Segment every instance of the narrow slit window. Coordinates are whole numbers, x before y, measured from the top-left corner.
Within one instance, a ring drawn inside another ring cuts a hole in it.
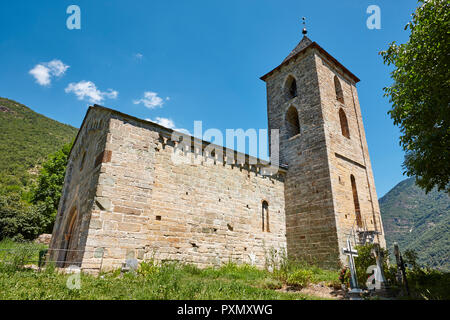
[[[350,136],[348,123],[346,115],[343,109],[341,108],[340,107],[339,113],[339,117],[340,121],[341,131],[342,135],[349,139],[350,139]]]
[[[269,206],[267,201],[263,201],[262,206],[262,231],[270,232],[269,217]]]
[[[337,102],[338,101],[344,104],[344,99],[342,87],[340,81],[336,75],[334,78],[335,91],[336,95]]]

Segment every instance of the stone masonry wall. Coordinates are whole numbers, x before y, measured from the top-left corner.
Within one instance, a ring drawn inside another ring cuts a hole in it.
[[[360,108],[357,98],[357,91],[354,82],[341,70],[335,65],[319,54],[316,59],[320,88],[320,92],[323,111],[331,179],[336,219],[339,238],[339,246],[341,254],[341,261],[345,264],[346,258],[342,253],[342,248],[346,247],[346,236],[355,225],[356,216],[350,177],[352,174],[355,178],[362,219],[367,229],[382,231],[381,217],[375,187]],[[345,137],[341,131],[339,112],[341,108],[345,113],[348,123],[350,138]],[[334,82],[334,75],[337,75],[342,87],[344,98],[344,103],[337,100]],[[384,233],[377,240],[385,247]]]
[[[282,161],[288,164],[285,188],[286,226],[288,255],[292,258],[302,258],[326,267],[336,267],[339,260],[339,252],[333,199],[331,187],[328,157],[319,87],[319,82],[316,69],[316,54],[314,50],[309,49],[266,79],[267,87],[269,129],[280,129],[280,154]],[[300,134],[289,138],[286,132],[286,116],[288,109],[293,105],[298,111],[300,127]],[[297,83],[297,97],[291,99],[287,98],[285,84],[288,76],[293,76]]]
[[[127,258],[136,258],[140,261],[153,258],[159,261],[178,260],[203,266],[219,265],[231,261],[241,263],[246,262],[263,268],[272,251],[280,254],[286,250],[286,230],[284,206],[284,174],[278,174],[275,178],[257,174],[255,168],[242,167],[211,159],[195,164],[175,164],[171,159],[175,143],[166,138],[171,131],[154,124],[112,112],[104,152],[110,154],[110,161],[102,163],[86,245],[88,249],[106,248],[102,263],[102,269],[119,268]],[[267,201],[269,205],[269,221],[270,231],[262,231],[262,201]],[[98,259],[90,257],[83,261],[83,268],[88,269],[98,267]]]
[[[370,186],[370,195],[372,200],[373,206],[373,211],[374,215],[373,217],[375,222],[374,227],[377,231],[381,232],[381,235],[377,239],[382,247],[386,247],[385,235],[380,211],[378,198],[376,190],[374,177],[366,138],[365,133],[360,105],[357,90],[355,84],[352,84],[351,91],[353,94],[353,101],[357,116],[358,121],[363,152],[365,161],[366,171],[366,177],[368,181],[368,186]]]
[[[50,248],[55,250],[50,250],[49,261],[57,262],[61,267],[65,259],[68,264],[80,265],[83,260],[86,256],[93,255],[89,250],[85,248],[88,235],[88,230],[97,223],[95,219],[91,220],[91,210],[93,206],[102,161],[106,159],[103,154],[109,123],[109,114],[96,110],[90,110],[87,115],[70,154],[67,167],[66,174],[58,211],[54,227]],[[72,214],[76,214],[72,231],[69,232],[68,226],[72,217]],[[70,243],[67,243],[66,237],[68,233],[71,233]],[[66,248],[70,250],[64,258]]]

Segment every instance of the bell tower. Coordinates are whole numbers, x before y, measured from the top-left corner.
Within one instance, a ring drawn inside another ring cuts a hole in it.
[[[327,267],[336,267],[341,263],[346,264],[346,258],[342,251],[349,237],[360,243],[371,241],[385,246],[384,234],[381,219],[356,88],[359,79],[316,43],[308,38],[305,27],[302,40],[283,61],[280,65],[260,78],[266,82],[268,122],[269,132],[273,129],[279,129],[279,144],[280,164],[288,167],[285,185],[285,198],[287,253],[290,258],[302,259]]]

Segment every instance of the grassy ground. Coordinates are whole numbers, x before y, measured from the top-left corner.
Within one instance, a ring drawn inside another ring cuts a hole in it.
[[[174,263],[158,265],[152,262],[142,263],[135,274],[131,273],[121,274],[119,270],[94,276],[81,273],[79,289],[69,289],[66,282],[77,284],[74,276],[60,273],[51,266],[40,272],[22,268],[29,261],[37,261],[37,252],[44,246],[32,244],[23,244],[19,245],[10,241],[1,241],[0,249],[12,249],[23,248],[17,252],[16,263],[12,264],[7,261],[0,262],[0,299],[4,300],[11,299],[198,299],[243,299],[268,300],[275,299],[294,300],[321,299],[321,298],[296,292],[284,292],[277,290],[287,284],[299,288],[310,283],[324,283],[329,284],[338,282],[338,273],[334,271],[328,271],[313,267],[300,266],[287,268],[273,272],[264,271],[248,265],[238,265],[230,263],[220,268],[212,268],[200,269],[192,265],[185,265]],[[3,252],[3,257],[11,260],[12,254],[6,257]]]
[[[0,271],[7,269],[15,270],[21,266],[28,264],[33,264],[37,265],[39,260],[39,252],[47,248],[47,246],[42,244],[29,243],[29,242],[19,243],[6,239],[4,240],[0,241]]]
[[[156,267],[152,272],[120,275],[119,272],[104,274],[99,277],[81,274],[80,289],[69,290],[66,283],[70,276],[57,273],[53,270],[47,270],[40,272],[28,270],[11,273],[5,272],[0,272],[0,299],[156,299],[246,299],[265,300],[278,299],[293,300],[320,299],[320,298],[299,293],[276,292],[275,288],[281,287],[281,283],[266,272],[247,266],[238,266],[230,264],[219,269],[208,269],[200,270],[192,266],[169,264],[161,267]]]
[[[81,299],[85,300],[96,299],[185,299],[190,300],[213,299],[276,300],[274,299],[295,300],[320,299],[318,291],[309,291],[312,295],[303,294],[298,290],[319,283],[336,288],[340,286],[337,271],[330,271],[296,262],[285,262],[272,272],[261,270],[249,265],[238,265],[230,263],[219,268],[200,269],[192,265],[186,265],[179,263],[169,263],[158,265],[151,261],[141,263],[136,273],[121,274],[120,270],[101,274],[97,276],[82,274],[78,279],[73,275],[65,275],[49,265],[41,271],[32,270],[23,267],[32,264],[37,265],[39,251],[46,246],[29,243],[18,244],[7,240],[0,242],[0,300],[17,299]],[[411,268],[407,273],[411,296],[402,299],[450,299],[450,274],[431,269]],[[385,272],[388,278],[394,278],[391,268]],[[76,285],[79,278],[79,289],[70,289],[70,284]],[[278,290],[287,287],[297,289],[295,291]],[[392,283],[392,292],[397,287]]]

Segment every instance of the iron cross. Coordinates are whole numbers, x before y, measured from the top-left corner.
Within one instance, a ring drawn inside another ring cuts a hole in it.
[[[356,274],[356,270],[354,261],[354,257],[355,257],[359,256],[356,250],[352,248],[351,244],[350,239],[347,239],[347,248],[344,248],[343,251],[344,254],[348,255],[349,259],[349,264],[351,275],[351,282],[350,284],[352,289],[357,289],[358,287],[357,279]]]
[[[345,248],[343,249],[343,253],[347,255],[352,259],[354,258],[352,257],[358,257],[358,252],[354,249],[352,247],[349,239],[347,239],[347,248]]]

